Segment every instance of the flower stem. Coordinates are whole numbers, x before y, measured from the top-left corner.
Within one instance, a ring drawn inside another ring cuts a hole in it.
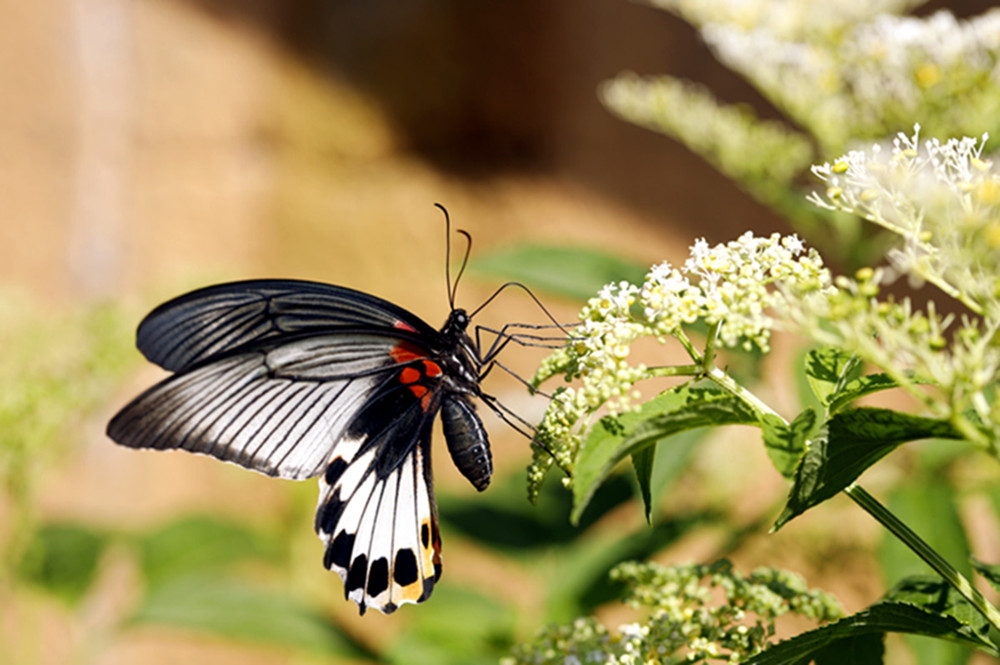
[[[995,629],[1000,630],[1000,612],[982,596],[980,592],[974,588],[970,582],[928,544],[894,515],[883,505],[859,485],[852,484],[843,490],[854,501],[907,546],[935,571],[979,612]]]

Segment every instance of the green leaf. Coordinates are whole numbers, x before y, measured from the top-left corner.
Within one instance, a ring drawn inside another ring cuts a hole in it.
[[[657,446],[651,446],[632,453],[631,457],[644,508],[644,516],[648,524],[651,524],[652,500],[650,484],[656,455]]]
[[[757,415],[751,408],[728,392],[711,384],[696,385],[687,384],[664,392],[643,405],[638,412],[626,413],[614,418],[606,417],[594,426],[581,447],[574,473],[573,484],[574,503],[570,521],[576,524],[597,488],[620,460],[676,433],[701,427],[735,424],[758,424]]]
[[[650,472],[649,484],[650,504],[646,507],[647,523],[651,522],[655,501],[666,493],[687,467],[695,449],[709,430],[699,429],[681,432],[661,441],[652,449],[656,451],[655,459]],[[594,500],[588,513],[593,510]]]
[[[900,385],[885,373],[876,373],[857,378],[848,382],[839,390],[828,398],[828,412],[832,414],[840,411],[863,396],[884,390],[895,388]]]
[[[881,644],[876,647],[873,637],[889,632],[922,635],[957,643],[993,656],[1000,656],[997,646],[986,637],[985,620],[963,599],[939,579],[909,580],[895,589],[882,600],[863,611],[835,622],[821,626],[779,643],[746,661],[743,665],[800,665],[816,658],[818,663],[879,663]]]
[[[794,477],[796,467],[807,445],[808,440],[816,426],[817,416],[815,411],[810,408],[801,412],[792,423],[786,424],[781,418],[768,414],[763,419],[763,435],[766,451],[774,466],[784,477],[789,478]]]
[[[955,489],[947,481],[947,475],[943,467],[932,469],[916,469],[909,474],[903,484],[896,487],[887,501],[888,508],[903,522],[924,538],[933,549],[957,568],[967,578],[971,577],[971,567],[968,562],[969,545],[956,505]],[[904,577],[932,573],[926,563],[914,554],[912,550],[895,538],[884,537],[877,552],[884,578],[892,584]],[[956,644],[921,636],[907,635],[906,642],[915,657],[915,662],[924,665],[957,665],[968,661],[966,650]],[[934,582],[940,582],[940,578],[934,577]]]
[[[147,584],[155,586],[179,576],[186,577],[196,573],[223,570],[237,562],[249,559],[275,560],[279,552],[277,543],[268,541],[263,535],[245,525],[233,521],[211,516],[187,516],[137,538],[141,565]]]
[[[829,404],[831,397],[846,383],[860,374],[861,364],[857,357],[843,350],[832,347],[824,347],[808,351],[805,360],[805,372],[810,386],[815,396],[824,404]]]
[[[613,538],[602,535],[578,543],[577,547],[568,547],[557,553],[552,569],[551,582],[547,596],[545,622],[567,622],[579,616],[593,612],[596,607],[622,599],[622,590],[617,584],[609,582],[610,570],[624,561],[650,559],[665,548],[675,544],[708,522],[710,518],[703,514],[658,521],[652,529],[644,525]]]
[[[184,578],[174,578],[151,591],[129,620],[132,624],[165,625],[191,629],[243,642],[274,645],[326,656],[342,656],[354,658],[370,658],[374,655],[365,647],[351,638],[322,613],[285,592],[256,586],[248,581],[241,581],[214,575],[196,575]]]
[[[575,300],[584,301],[594,296],[601,287],[611,282],[628,281],[634,284],[641,284],[645,277],[646,267],[609,253],[593,249],[558,246],[523,245],[509,249],[496,251],[480,257],[470,264],[470,270],[524,283],[534,290],[543,290]]]
[[[19,577],[42,588],[72,606],[77,604],[86,594],[97,575],[98,562],[109,541],[107,535],[92,528],[78,525],[53,523],[43,526],[35,532],[17,569]]]
[[[799,464],[786,506],[776,522],[774,530],[811,507],[835,495],[855,480],[862,472],[903,443],[924,438],[939,438],[960,439],[960,434],[946,421],[916,416],[880,408],[858,408],[832,415],[814,439]]]
[[[974,558],[970,558],[971,564],[976,571],[986,579],[994,590],[1000,592],[1000,565],[994,564],[987,564]]]
[[[914,472],[895,488],[888,498],[887,506],[894,515],[925,540],[937,552],[945,559],[951,562],[960,573],[967,577],[971,576],[972,569],[968,561],[970,547],[958,510],[956,493],[941,469],[932,470]],[[880,545],[878,557],[886,584],[893,584],[901,578],[931,573],[928,565],[903,543],[896,538],[884,537]]]
[[[432,599],[410,615],[406,630],[392,642],[385,655],[388,662],[410,665],[495,665],[514,643],[515,614],[513,608],[502,605],[493,598],[459,586],[443,583],[436,586]]]
[[[997,645],[988,639],[990,625],[987,619],[949,584],[936,575],[917,575],[904,579],[886,594],[881,602],[904,603],[920,608],[933,617],[956,620],[962,626],[952,635],[942,635],[947,639],[997,655]],[[928,633],[917,633],[933,636]]]

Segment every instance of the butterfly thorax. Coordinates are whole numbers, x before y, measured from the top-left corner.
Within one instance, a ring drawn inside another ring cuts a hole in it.
[[[454,392],[475,396],[480,394],[479,380],[482,364],[476,344],[466,332],[471,319],[464,309],[453,309],[441,330],[442,345],[440,361],[444,366],[444,375],[448,388]]]

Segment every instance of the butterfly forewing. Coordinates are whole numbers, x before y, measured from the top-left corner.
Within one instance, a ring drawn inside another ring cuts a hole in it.
[[[171,371],[180,371],[212,356],[264,340],[299,334],[351,327],[403,328],[425,336],[434,336],[438,332],[402,308],[365,293],[333,285],[297,280],[249,280],[203,288],[171,300],[152,311],[141,323],[137,335],[137,346],[149,360]]]

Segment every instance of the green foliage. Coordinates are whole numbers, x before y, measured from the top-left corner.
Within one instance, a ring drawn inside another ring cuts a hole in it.
[[[131,616],[129,623],[133,625],[155,625],[185,628],[216,636],[254,643],[285,647],[308,653],[355,658],[373,657],[367,648],[352,640],[320,611],[307,605],[282,589],[265,587],[244,579],[230,579],[213,574],[194,572],[184,576],[174,576],[162,582],[147,594]]]
[[[583,301],[603,285],[612,282],[641,280],[645,270],[643,266],[609,253],[588,248],[574,248],[563,246],[522,245],[502,250],[497,250],[477,257],[469,266],[476,273],[524,283],[534,289],[573,300]]]
[[[574,505],[570,520],[577,522],[597,487],[617,463],[626,457],[642,451],[655,451],[656,444],[666,441],[670,436],[697,428],[730,424],[755,424],[758,416],[742,402],[714,385],[692,386],[685,385],[662,393],[657,397],[647,402],[638,411],[604,418],[590,432],[580,449],[573,477]],[[643,472],[648,475],[652,463]],[[647,503],[647,513],[651,510]],[[647,481],[640,480],[641,485]]]
[[[81,525],[52,523],[44,525],[33,533],[30,541],[17,568],[17,574],[21,579],[45,590],[73,606],[80,602],[96,579],[99,560],[109,542],[109,535]]]

